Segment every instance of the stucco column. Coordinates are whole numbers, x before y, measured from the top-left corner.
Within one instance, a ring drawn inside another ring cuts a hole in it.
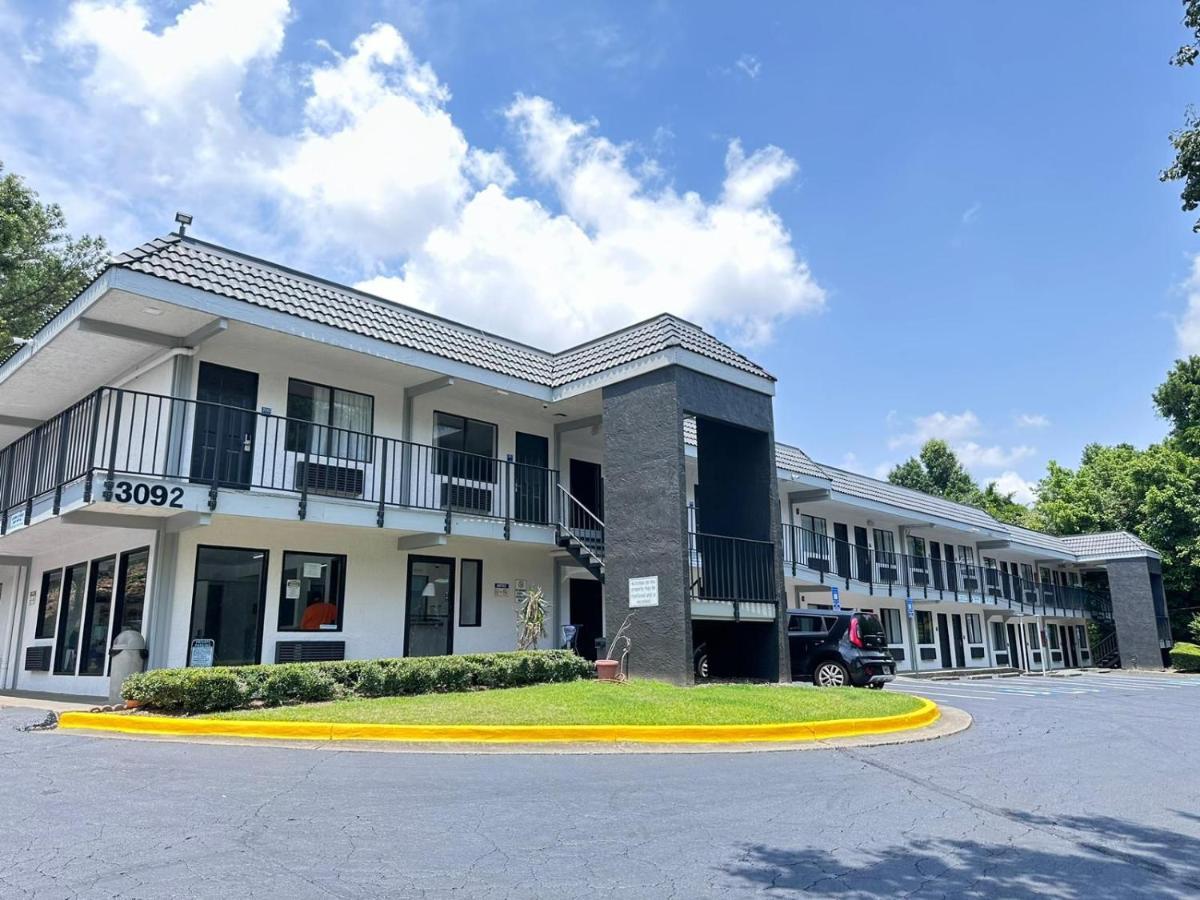
[[[1106,561],[1106,565],[1114,619],[1122,667],[1162,669],[1162,657],[1157,628],[1157,594],[1161,594],[1161,562],[1148,556]]]

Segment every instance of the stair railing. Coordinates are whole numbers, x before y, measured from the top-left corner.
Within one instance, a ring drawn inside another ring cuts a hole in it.
[[[1091,659],[1094,665],[1105,666],[1111,658],[1115,663],[1115,667],[1120,667],[1120,655],[1117,637],[1117,633],[1114,631],[1099,641],[1091,650]]]
[[[568,536],[578,543],[584,552],[602,564],[604,559],[604,522],[559,483],[559,505],[558,528],[560,533]]]

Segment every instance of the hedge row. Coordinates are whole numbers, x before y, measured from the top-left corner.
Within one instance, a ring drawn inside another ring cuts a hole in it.
[[[257,701],[270,705],[331,700],[350,697],[380,697],[512,687],[581,679],[592,674],[592,664],[570,651],[546,650],[451,656],[258,665],[231,667],[160,669],[129,676],[122,688],[122,696],[149,708],[178,713],[199,713],[244,708]]]
[[[1183,672],[1200,672],[1200,645],[1183,642],[1175,644],[1169,653],[1173,668]]]

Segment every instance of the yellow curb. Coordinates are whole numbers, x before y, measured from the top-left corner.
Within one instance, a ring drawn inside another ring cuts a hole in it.
[[[922,706],[913,712],[890,716],[793,723],[733,725],[414,725],[263,721],[229,719],[193,718],[66,711],[59,716],[59,728],[103,731],[146,736],[190,736],[343,741],[375,741],[453,743],[564,743],[599,742],[668,743],[684,744],[709,743],[798,742],[880,734],[919,729],[935,723],[941,712],[934,702],[922,698]]]

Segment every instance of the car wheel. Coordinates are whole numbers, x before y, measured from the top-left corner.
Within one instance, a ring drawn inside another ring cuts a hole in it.
[[[709,660],[707,651],[702,651],[695,657],[694,666],[695,674],[698,679],[708,679],[709,675]]]
[[[821,687],[843,687],[849,683],[848,670],[841,664],[834,661],[826,661],[819,664],[814,671],[813,678],[814,684]]]

